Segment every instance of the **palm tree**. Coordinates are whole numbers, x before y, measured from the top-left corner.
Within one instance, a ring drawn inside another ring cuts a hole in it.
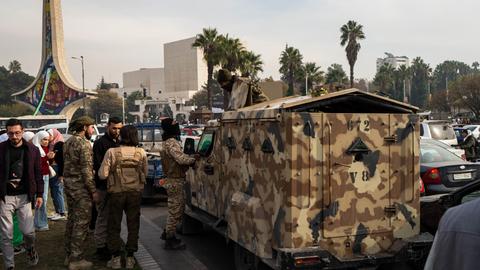
[[[328,67],[326,77],[326,83],[329,84],[344,84],[348,79],[344,70],[343,69],[342,65],[335,63]]]
[[[363,31],[363,26],[354,21],[350,20],[344,25],[340,28],[341,34],[341,46],[347,45],[345,49],[347,58],[350,66],[350,86],[353,87],[354,83],[354,67],[357,57],[359,51],[361,47],[357,40],[365,39],[365,35]]]
[[[477,61],[474,61],[472,64],[472,66],[475,72],[477,72],[480,65]]]
[[[280,63],[281,67],[280,67],[279,71],[282,75],[282,79],[288,83],[288,89],[287,94],[288,96],[293,95],[295,76],[302,68],[302,60],[303,56],[300,54],[299,50],[293,47],[286,46],[285,50],[281,52]]]
[[[432,70],[430,66],[426,63],[425,63],[421,57],[417,57],[413,59],[411,67],[412,80],[411,93],[411,98],[412,104],[421,108],[425,107],[429,95],[431,75]]]
[[[223,69],[230,70],[228,71],[235,72],[239,68],[241,55],[245,50],[243,45],[238,38],[230,38],[227,33],[225,36],[221,35],[219,37],[221,53],[220,58],[220,63]]]
[[[312,89],[313,85],[314,84],[318,84],[322,82],[324,79],[324,75],[323,77],[324,72],[320,70],[320,66],[317,66],[316,63],[312,62],[306,62],[304,65],[302,75],[301,80],[305,80],[306,77],[307,86],[306,84],[305,91],[306,89],[305,94],[309,93],[308,92],[308,89]]]
[[[245,50],[241,52],[240,57],[240,64],[239,69],[243,77],[251,77],[252,79],[256,79],[257,77],[258,72],[263,72],[263,62],[261,59],[261,55],[255,53],[251,51],[247,51]]]
[[[16,73],[21,71],[21,66],[20,62],[16,61],[18,60],[14,60],[9,63],[9,72],[12,73]]]
[[[395,76],[395,70],[391,64],[385,63],[385,64],[381,66],[375,76],[373,83],[378,87],[380,91],[387,94],[391,97],[393,97],[395,93],[394,94]]]
[[[216,29],[214,28],[204,28],[201,34],[197,34],[196,38],[192,46],[203,50],[203,57],[207,64],[207,72],[208,76],[207,85],[207,91],[208,107],[211,111],[212,107],[212,93],[211,87],[213,79],[213,73],[214,67],[220,63],[220,39]]]
[[[400,81],[401,79],[402,87],[402,97],[401,101],[404,102],[407,95],[407,82],[410,80],[411,76],[411,69],[405,65],[402,65],[397,68],[397,72],[399,79]]]

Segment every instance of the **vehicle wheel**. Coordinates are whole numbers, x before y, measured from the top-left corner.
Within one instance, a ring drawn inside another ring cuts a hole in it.
[[[249,251],[237,244],[236,244],[234,248],[234,255],[235,269],[238,270],[258,270],[259,268],[259,258]]]
[[[177,226],[177,231],[178,233],[183,235],[190,234],[197,234],[203,231],[203,223],[193,218],[186,214],[184,214],[182,220],[182,222],[178,228]]]

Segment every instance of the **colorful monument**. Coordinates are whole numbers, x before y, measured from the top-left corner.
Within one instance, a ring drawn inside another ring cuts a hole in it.
[[[25,104],[33,108],[35,115],[40,114],[46,115],[61,114],[65,115],[70,119],[75,111],[82,106],[83,99],[91,95],[95,95],[95,91],[86,90],[84,91],[75,84],[70,74],[65,60],[63,26],[61,4],[61,0],[43,0],[43,29],[42,56],[40,69],[34,81],[27,88],[13,94],[15,101]]]

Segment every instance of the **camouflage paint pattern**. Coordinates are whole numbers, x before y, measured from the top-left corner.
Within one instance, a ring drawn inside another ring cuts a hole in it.
[[[194,170],[190,170],[187,174],[191,189],[192,204],[228,222],[228,237],[261,258],[272,258],[274,249],[315,247],[328,251],[339,259],[344,260],[382,253],[393,254],[405,246],[405,239],[419,234],[419,129],[418,118],[413,114],[382,114],[299,112],[288,112],[280,108],[248,111],[246,109],[234,112],[226,112],[219,126],[208,127],[205,132],[215,134],[213,151],[210,155],[201,159]],[[214,173],[209,175],[203,171],[206,165],[213,167]]]

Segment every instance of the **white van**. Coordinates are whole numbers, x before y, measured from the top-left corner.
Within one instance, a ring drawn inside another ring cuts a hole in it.
[[[451,146],[458,145],[457,137],[453,128],[450,122],[445,120],[426,120],[420,123],[420,134],[421,138],[428,139],[432,139],[440,141]]]
[[[41,127],[37,130],[46,130],[54,128],[58,130],[63,136],[66,141],[71,135],[69,132],[67,123],[59,123],[57,124],[49,124]],[[99,133],[96,125],[94,125],[94,133],[91,140],[94,141],[98,138],[99,138]]]

